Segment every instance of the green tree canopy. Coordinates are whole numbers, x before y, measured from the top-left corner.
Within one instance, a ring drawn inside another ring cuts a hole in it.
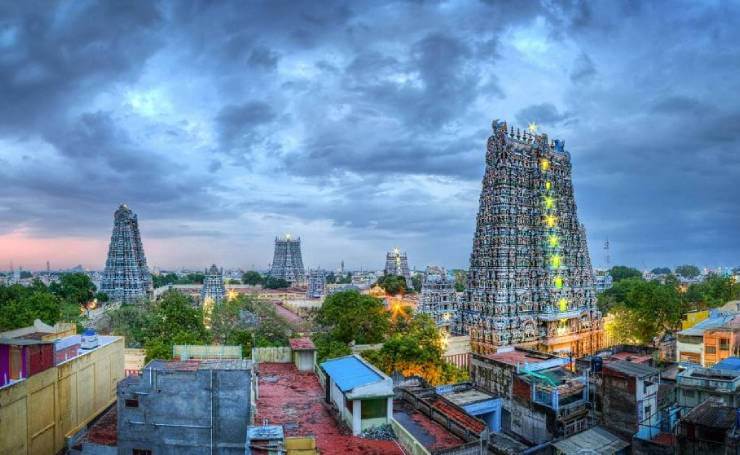
[[[686,264],[688,265],[680,265],[675,268],[675,273],[680,276],[684,278],[691,279],[695,278],[701,274],[700,269],[696,266]]]
[[[397,275],[384,275],[379,277],[376,284],[382,288],[388,293],[394,295],[413,291],[406,287],[406,280],[403,276]]]
[[[368,295],[363,295],[355,290],[342,291],[327,297],[324,302],[316,317],[316,322],[324,326],[332,339],[346,344],[354,341],[359,344],[377,343],[382,341],[390,326],[390,319],[389,314],[385,309],[383,301]]]
[[[642,274],[639,270],[629,267],[620,265],[612,267],[609,272],[612,278],[614,283],[618,282],[624,279],[631,278],[642,278]]]
[[[269,289],[282,289],[290,287],[290,283],[285,279],[268,276],[265,279],[263,283],[263,287]]]
[[[671,273],[671,269],[667,267],[656,267],[651,270],[651,273],[655,275],[667,275]]]
[[[258,272],[254,271],[246,271],[242,276],[242,282],[243,284],[255,286],[263,283],[263,279],[262,275]]]
[[[88,275],[81,273],[68,273],[60,276],[59,281],[50,284],[49,289],[54,294],[71,303],[75,303],[79,305],[83,305],[93,300],[95,295],[96,287]]]
[[[710,274],[704,281],[690,285],[685,295],[686,300],[697,309],[703,309],[719,307],[730,301],[740,299],[740,284],[734,282],[733,277],[724,277],[714,274]]]
[[[51,292],[41,281],[36,280],[29,286],[16,285],[6,286],[0,286],[0,330],[10,330],[30,326],[37,318],[46,323],[52,325],[58,322],[78,322],[80,315],[80,307],[78,303],[67,300]]]
[[[177,283],[179,279],[175,273],[171,273],[164,274],[156,274],[152,275],[153,285],[155,288]]]

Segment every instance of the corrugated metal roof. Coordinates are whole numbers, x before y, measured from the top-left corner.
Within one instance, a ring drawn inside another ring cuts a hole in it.
[[[616,361],[609,361],[604,365],[604,369],[608,369],[614,371],[622,373],[629,376],[640,378],[655,375],[660,372],[656,369],[647,365],[629,362],[629,361],[618,360]]]
[[[565,454],[582,454],[586,453],[593,454],[613,454],[630,445],[629,444],[610,432],[600,427],[594,427],[590,429],[579,433],[557,442],[552,443],[557,449]]]
[[[730,357],[725,359],[724,359],[712,367],[714,369],[728,370],[735,371],[740,371],[740,357]]]
[[[732,321],[736,315],[719,313],[711,316],[690,328],[678,332],[679,335],[694,336],[702,336],[706,330],[722,327],[724,325]]]
[[[334,381],[339,389],[343,392],[349,391],[359,386],[375,383],[383,380],[383,378],[371,368],[355,356],[352,355],[326,361],[320,365],[324,370]]]

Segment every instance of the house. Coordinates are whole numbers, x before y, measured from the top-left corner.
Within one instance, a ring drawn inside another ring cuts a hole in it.
[[[679,373],[676,378],[676,395],[678,403],[684,413],[710,398],[715,398],[722,401],[727,406],[740,407],[740,370],[728,369],[692,367]],[[726,365],[735,361],[727,361]]]
[[[732,453],[737,453],[740,446],[735,429],[738,412],[736,406],[728,406],[720,400],[712,399],[707,399],[687,413],[681,420],[678,427],[678,454],[722,455]]]
[[[658,391],[660,379],[659,370],[643,364],[620,360],[607,362],[601,371],[602,381],[601,387],[603,422],[604,426],[628,440],[636,433],[640,433],[643,438],[659,431]]]
[[[723,342],[723,338],[729,338],[725,330],[720,330],[714,337],[712,330],[721,329],[731,329],[735,327],[740,327],[740,316],[737,312],[721,311],[715,309],[710,311],[709,317],[696,324],[677,333],[677,340],[676,353],[678,362],[685,366],[708,366],[705,361],[706,356],[705,343],[705,333],[709,332],[710,347],[709,351],[711,363],[722,359],[717,354],[717,348],[727,353],[725,357],[732,355],[732,348],[729,344],[729,340]]]
[[[619,455],[626,454],[629,444],[602,427],[597,426],[592,428],[552,443],[553,451],[555,455],[574,455],[589,454],[610,455],[614,454]]]
[[[0,340],[0,387],[24,379],[53,367],[55,363],[54,352],[54,342],[20,338],[10,339],[5,338]]]
[[[351,355],[322,362],[320,366],[326,375],[326,392],[325,400],[334,404],[339,412],[340,417],[351,429],[353,435],[358,435],[364,430],[389,423],[389,419],[393,416],[393,384],[392,379],[357,355]]]
[[[252,420],[253,372],[252,364],[249,360],[225,359],[224,360],[152,361],[144,368],[141,376],[130,376],[118,383],[117,392],[117,441],[119,453],[150,454],[166,453],[191,454],[210,453],[244,455],[247,436],[247,428]]]

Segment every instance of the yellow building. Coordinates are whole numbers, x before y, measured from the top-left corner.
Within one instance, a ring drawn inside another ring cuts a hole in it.
[[[0,454],[33,455],[55,454],[65,448],[67,438],[76,433],[116,400],[116,384],[124,377],[124,341],[123,337],[99,336],[100,346],[90,350],[79,350],[78,355],[51,368],[25,379],[0,388]]]
[[[695,311],[687,313],[684,320],[682,320],[682,330],[688,329],[703,321],[709,317],[709,312],[707,309],[702,311]]]

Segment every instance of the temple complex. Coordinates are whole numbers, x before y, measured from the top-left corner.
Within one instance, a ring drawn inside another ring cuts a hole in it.
[[[152,280],[147,264],[140,236],[137,217],[125,204],[121,204],[114,214],[114,224],[105,267],[101,280],[100,291],[108,295],[110,301],[126,303],[134,302],[149,296],[152,290]]]
[[[456,297],[454,286],[454,279],[452,279],[444,268],[435,266],[428,266],[425,271],[423,278],[418,312],[429,314],[435,321],[438,327],[449,331],[452,322],[455,318],[457,312]]]
[[[384,271],[384,275],[395,275],[404,277],[406,281],[406,286],[409,290],[413,288],[406,252],[402,252],[397,248],[395,248],[387,253]]]
[[[485,170],[463,306],[456,331],[470,334],[473,352],[484,353],[494,352],[499,345],[523,345],[543,351],[577,356],[592,353],[602,345],[601,315],[596,306],[593,276],[584,227],[578,221],[572,187],[570,154],[564,149],[564,142],[557,140],[551,142],[546,134],[537,134],[534,124],[525,132],[507,127],[506,123],[493,121],[493,135],[488,139]]]
[[[276,238],[275,243],[274,256],[269,275],[275,278],[287,280],[293,286],[305,285],[305,272],[302,259],[300,238],[292,239],[290,235],[286,234],[283,238]]]
[[[223,276],[223,269],[218,269],[215,264],[205,270],[203,284],[200,293],[201,302],[205,302],[210,299],[211,303],[220,303],[226,298],[226,291]]]
[[[314,270],[309,270],[307,280],[307,292],[306,294],[307,298],[320,298],[325,295],[326,277],[326,271],[321,269],[316,269]]]

